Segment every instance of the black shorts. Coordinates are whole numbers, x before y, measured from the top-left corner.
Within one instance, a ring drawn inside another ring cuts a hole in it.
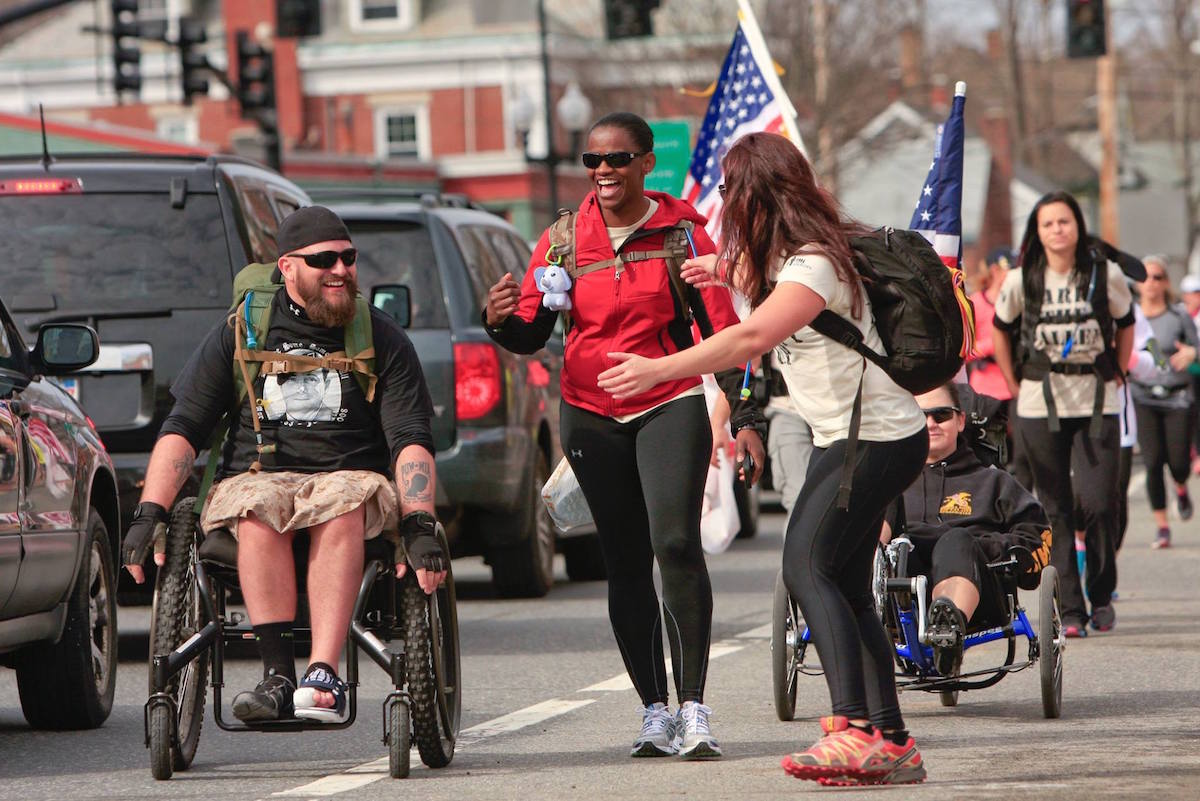
[[[935,540],[915,540],[908,562],[909,575],[925,574],[928,578],[929,591],[946,578],[961,577],[968,579],[980,592],[980,602],[969,628],[975,629],[1004,624],[1008,621],[1007,595],[997,573],[988,567],[988,558],[971,533],[962,529],[950,529]]]

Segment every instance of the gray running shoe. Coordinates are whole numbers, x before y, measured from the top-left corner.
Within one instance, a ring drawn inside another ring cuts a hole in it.
[[[660,702],[647,707],[640,707],[643,716],[641,731],[631,750],[631,757],[657,757],[675,755],[676,718],[664,704]]]
[[[244,721],[279,720],[293,718],[293,707],[292,696],[295,688],[294,684],[289,678],[276,674],[272,668],[267,677],[257,685],[255,689],[238,693],[233,700],[232,709],[235,718]]]
[[[720,747],[711,732],[709,721],[711,709],[701,703],[689,701],[682,704],[676,716],[676,746],[679,756],[684,759],[692,760],[713,759],[720,758],[722,754]]]

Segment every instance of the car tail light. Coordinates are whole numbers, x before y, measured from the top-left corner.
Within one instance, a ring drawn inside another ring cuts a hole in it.
[[[19,179],[0,180],[0,195],[43,194],[77,194],[82,193],[83,189],[81,180],[77,178],[69,179],[47,178],[17,178]]]
[[[503,375],[499,358],[494,346],[489,343],[455,343],[454,347],[456,416],[459,421],[468,421],[482,418],[498,406],[503,396]]]

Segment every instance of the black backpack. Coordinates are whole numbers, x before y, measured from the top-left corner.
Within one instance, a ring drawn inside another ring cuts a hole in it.
[[[974,345],[974,314],[972,302],[966,297],[961,270],[947,266],[926,239],[919,232],[884,227],[848,240],[855,257],[855,266],[862,279],[871,304],[874,322],[887,355],[881,355],[866,345],[858,326],[826,308],[810,324],[815,331],[834,339],[881,367],[897,385],[916,395],[945,384],[957,374]],[[861,377],[850,423],[846,457],[838,499],[839,508],[847,509],[861,414],[862,386]]]

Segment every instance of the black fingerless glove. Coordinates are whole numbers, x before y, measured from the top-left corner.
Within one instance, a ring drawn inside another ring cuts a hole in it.
[[[446,556],[436,535],[437,519],[425,510],[407,513],[401,520],[399,529],[409,564],[415,569],[423,569],[433,572],[441,572],[446,570]]]
[[[122,543],[121,553],[124,565],[142,565],[153,544],[157,525],[169,523],[170,515],[163,506],[152,502],[141,502],[136,507],[133,516]]]

